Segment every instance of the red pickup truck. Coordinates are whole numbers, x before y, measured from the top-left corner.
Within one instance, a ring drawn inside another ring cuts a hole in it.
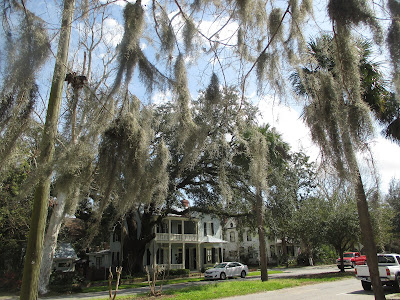
[[[344,267],[350,267],[354,268],[356,264],[357,265],[362,265],[366,264],[366,261],[367,259],[365,255],[362,255],[358,252],[345,252],[343,255],[343,261]],[[339,257],[336,262],[339,269],[341,268],[341,260]]]

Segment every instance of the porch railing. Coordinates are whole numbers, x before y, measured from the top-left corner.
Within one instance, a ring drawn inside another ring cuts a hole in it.
[[[165,268],[166,269],[184,269],[184,265],[182,264],[159,264],[159,266],[161,266]]]
[[[156,238],[155,236],[156,241],[174,241],[191,242],[195,242],[199,241],[198,236],[197,234],[178,234],[160,233],[156,233]]]

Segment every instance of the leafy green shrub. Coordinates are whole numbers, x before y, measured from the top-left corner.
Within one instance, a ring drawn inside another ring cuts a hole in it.
[[[188,269],[172,269],[168,271],[170,276],[187,275],[187,277],[190,273],[190,270]]]
[[[50,281],[50,285],[67,285],[80,284],[84,281],[84,277],[74,272],[54,272],[51,274]]]

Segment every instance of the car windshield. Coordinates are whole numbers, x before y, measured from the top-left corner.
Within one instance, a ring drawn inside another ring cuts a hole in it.
[[[345,257],[352,257],[355,256],[351,253],[346,253],[342,256]]]
[[[228,264],[224,263],[219,263],[221,264],[217,264],[214,268],[226,268],[224,267]]]

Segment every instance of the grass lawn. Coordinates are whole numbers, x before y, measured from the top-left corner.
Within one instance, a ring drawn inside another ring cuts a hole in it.
[[[201,276],[201,278],[197,277],[192,277],[194,278],[184,278],[165,280],[162,285],[174,284],[178,283],[193,282],[203,281],[204,280]],[[86,288],[82,288],[82,292],[85,293],[104,291],[108,291],[108,285],[106,286],[95,286]],[[120,284],[119,289],[137,288],[140,287],[148,286],[148,282],[136,282],[138,283],[126,284]],[[248,276],[259,276],[261,275],[261,271],[252,271],[254,272],[249,272]],[[272,274],[281,273],[284,271],[268,271],[268,274]],[[162,281],[158,280],[156,285],[160,285]],[[113,282],[113,286],[111,287],[115,288],[115,282]]]
[[[188,300],[192,299],[199,300],[214,299],[239,295],[243,295],[255,293],[275,290],[309,284],[319,283],[344,279],[354,277],[354,275],[343,273],[335,273],[333,274],[325,274],[325,276],[320,275],[315,278],[301,278],[279,279],[270,279],[269,281],[263,282],[257,280],[239,281],[235,280],[221,281],[204,285],[188,287],[172,290],[167,290],[163,291],[163,296],[157,297],[157,299],[177,299]],[[139,299],[154,299],[142,294],[141,295],[123,296],[116,298],[120,300]],[[98,298],[101,299],[108,299],[106,298]]]
[[[157,281],[157,285],[163,284],[164,285],[180,283],[191,282],[196,282],[201,281],[204,279],[195,277],[193,278],[183,278],[166,280],[165,279],[163,283],[161,279]],[[109,290],[108,285],[106,286],[95,286],[86,288],[82,288],[82,292],[85,293],[104,291],[108,291]],[[121,284],[118,289],[124,289],[133,288],[144,287],[149,285],[147,281],[145,282],[140,282],[129,284]],[[113,281],[112,286],[113,290],[115,287],[115,281]]]

